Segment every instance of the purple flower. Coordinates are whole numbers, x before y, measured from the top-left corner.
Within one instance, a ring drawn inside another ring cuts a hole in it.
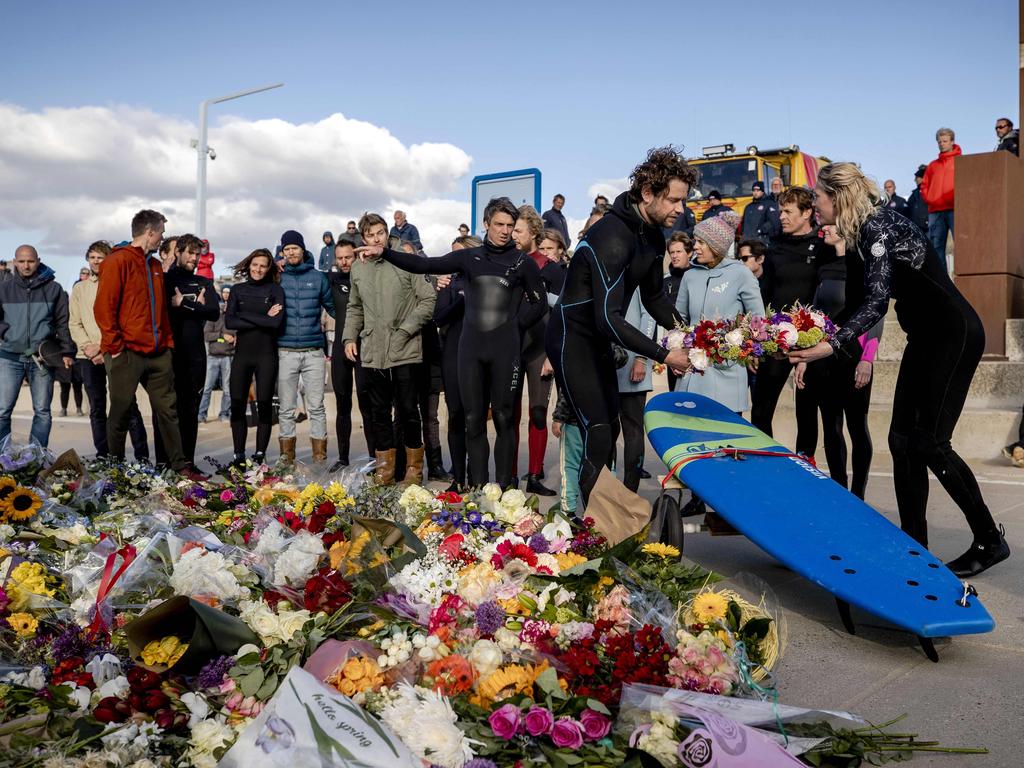
[[[470,524],[475,526],[480,524],[482,521],[482,514],[478,511],[475,510],[468,513],[466,517],[467,520]]]
[[[232,656],[222,656],[208,662],[201,670],[197,677],[197,683],[200,689],[207,689],[219,687],[223,682],[225,677],[230,669],[234,666],[235,660]]]
[[[528,539],[528,546],[535,552],[540,554],[549,552],[550,545],[547,539],[540,533],[536,533]]]
[[[538,736],[550,733],[554,724],[554,717],[550,710],[541,706],[533,706],[526,714],[524,722],[526,732],[533,736]]]
[[[491,713],[488,719],[493,732],[497,736],[507,741],[515,737],[519,731],[522,723],[521,716],[521,712],[517,706],[513,704],[506,704]]]
[[[479,605],[475,612],[475,616],[477,627],[482,635],[492,635],[505,624],[506,612],[495,601],[487,601]]]
[[[497,765],[492,761],[490,759],[477,757],[479,758],[474,758],[463,764],[463,768],[497,768]]]
[[[552,727],[551,738],[554,743],[557,747],[575,750],[580,748],[583,743],[583,733],[582,728],[579,722],[572,718],[564,717],[556,721]]]
[[[428,625],[431,610],[429,606],[416,602],[411,601],[404,595],[388,592],[376,599],[374,603],[388,609],[398,617],[418,623],[424,627]]]
[[[61,633],[54,637],[51,646],[51,652],[55,661],[59,662],[76,656],[83,657],[93,648],[83,639],[81,630],[77,626],[67,625]]]

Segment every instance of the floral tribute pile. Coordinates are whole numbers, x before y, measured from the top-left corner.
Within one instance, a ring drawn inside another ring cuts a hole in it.
[[[223,471],[221,482],[192,483],[139,464],[82,463],[67,454],[57,461],[37,447],[14,451],[7,447],[0,465],[0,766],[232,766],[233,746],[257,751],[259,764],[381,765],[359,755],[374,734],[397,738],[417,766],[465,767],[650,765],[634,735],[614,729],[621,699],[632,686],[730,696],[751,694],[750,665],[765,627],[737,626],[729,599],[713,597],[715,576],[683,560],[675,548],[634,537],[611,546],[589,520],[575,522],[538,508],[536,499],[491,485],[463,496],[410,487],[377,487],[355,472],[328,478],[258,466]],[[298,692],[302,672],[321,690],[298,701],[313,722],[315,708],[332,723],[347,712],[358,722],[344,743],[313,723],[314,742],[302,745],[297,724],[276,708],[283,695]]]
[[[832,337],[837,329],[829,317],[812,307],[804,307],[798,303],[783,311],[771,313],[766,317],[753,314],[742,314],[730,319],[702,319],[694,325],[672,329],[661,340],[662,346],[670,350],[687,349],[692,370],[702,375],[709,366],[735,364],[753,368],[762,357],[784,355],[793,350],[809,348]]]

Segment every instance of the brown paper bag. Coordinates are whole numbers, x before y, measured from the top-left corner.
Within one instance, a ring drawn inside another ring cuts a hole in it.
[[[584,513],[595,520],[595,529],[608,539],[608,543],[612,546],[640,532],[651,519],[651,507],[650,503],[628,489],[606,467],[601,470]]]
[[[39,473],[37,479],[37,483],[42,487],[46,480],[60,470],[71,470],[76,474],[79,481],[86,476],[86,471],[77,452],[73,449],[69,449],[56,458],[53,464]]]

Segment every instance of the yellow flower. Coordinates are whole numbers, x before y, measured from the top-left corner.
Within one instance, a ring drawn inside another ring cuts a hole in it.
[[[56,591],[46,586],[47,571],[41,564],[24,561],[16,566],[10,574],[6,590],[11,600],[11,606],[15,611],[23,610],[31,605],[33,594],[45,597],[53,597]]]
[[[578,564],[586,562],[586,558],[583,556],[573,552],[562,552],[564,553],[559,553],[554,556],[559,566],[560,571],[564,571]]]
[[[18,483],[11,476],[2,476],[0,479],[0,522],[6,522],[7,518],[6,500],[14,490],[18,487]]]
[[[438,525],[428,518],[419,525],[415,532],[416,536],[422,540],[428,535],[433,534],[439,534],[444,532],[444,528]]]
[[[9,492],[0,504],[3,508],[5,519],[16,521],[26,520],[34,516],[42,506],[42,499],[31,489],[18,486],[13,491]]]
[[[485,705],[501,700],[520,693],[527,694],[531,692],[533,683],[536,678],[532,668],[525,668],[519,665],[512,664],[500,668],[482,680],[477,687],[477,698]]]
[[[14,631],[19,637],[27,639],[35,636],[39,623],[37,619],[30,614],[26,613],[13,613],[7,617],[7,622]]]
[[[705,624],[725,618],[728,608],[728,602],[726,598],[714,592],[709,591],[698,595],[692,603],[691,609],[696,620],[703,624]]]
[[[188,644],[183,642],[177,636],[169,636],[159,640],[152,641],[145,646],[141,653],[142,662],[148,666],[166,665],[171,668],[179,660],[188,648]]]
[[[678,558],[681,553],[676,547],[659,542],[645,544],[642,548],[643,553],[652,555],[666,559],[671,558]]]
[[[360,692],[374,690],[384,685],[384,673],[373,659],[357,656],[349,659],[326,681],[345,695],[350,697]]]
[[[501,599],[497,601],[500,606],[507,614],[515,616],[529,616],[531,612],[530,608],[523,602],[517,598]],[[533,607],[536,607],[535,602]]]
[[[363,569],[356,561],[370,541],[370,532],[364,531],[355,540],[334,542],[328,552],[332,569],[342,570],[345,576],[355,574]],[[340,568],[344,563],[345,569]]]

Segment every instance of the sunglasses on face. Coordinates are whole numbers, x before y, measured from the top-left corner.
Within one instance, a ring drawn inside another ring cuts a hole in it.
[[[997,124],[995,127],[996,130],[1001,130],[1009,128],[1009,124]]]

